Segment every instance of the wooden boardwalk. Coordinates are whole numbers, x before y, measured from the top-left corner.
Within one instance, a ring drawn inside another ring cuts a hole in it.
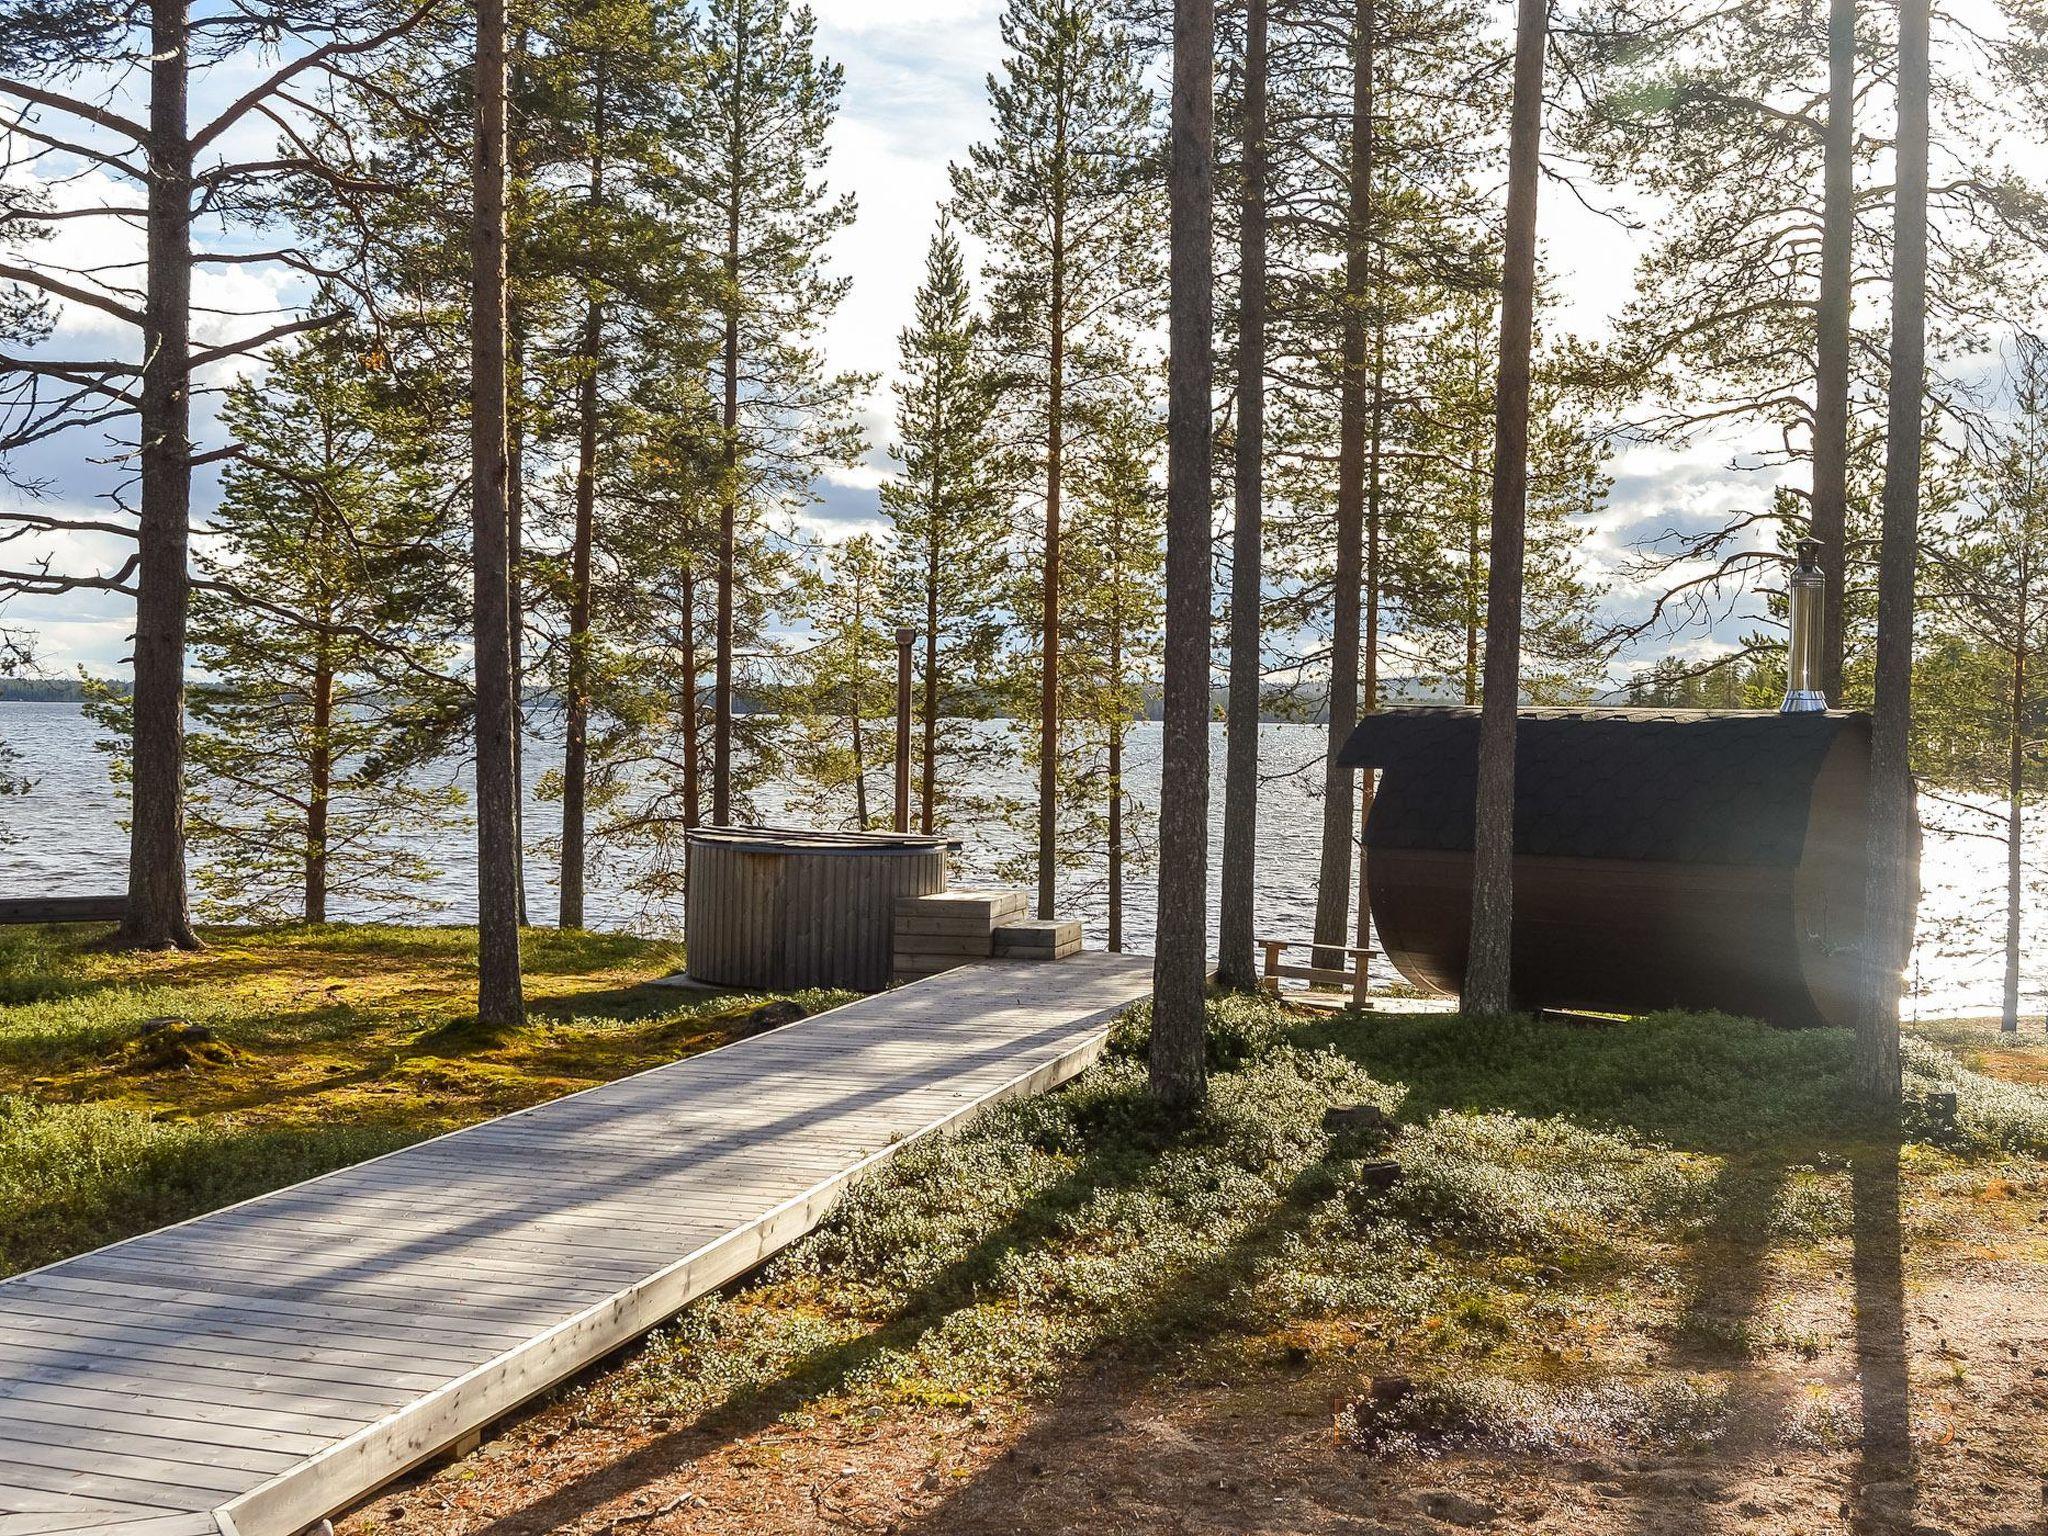
[[[505,1117],[0,1283],[0,1536],[109,1530],[124,1536],[289,1536],[608,1353],[814,1227],[852,1180],[906,1144],[1003,1097],[1042,1090],[1076,1073],[1100,1052],[1107,1020],[1150,991],[1150,960],[1090,953],[1059,962],[980,962],[729,1046]]]

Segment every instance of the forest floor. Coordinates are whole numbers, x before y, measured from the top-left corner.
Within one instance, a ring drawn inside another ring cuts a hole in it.
[[[1160,1125],[1143,1091],[1142,1019],[1120,1029],[1110,1057],[1060,1093],[996,1109],[956,1136],[904,1153],[809,1239],[496,1433],[479,1452],[408,1479],[338,1523],[341,1536],[881,1532],[958,1536],[1006,1533],[1615,1533],[2035,1533],[2048,1512],[2048,1042],[1965,1024],[1925,1027],[1907,1041],[1910,1105],[1902,1122],[1845,1111],[1848,1037],[1673,1015],[1602,1027],[1416,1015],[1299,1019],[1260,1002],[1228,1001],[1212,1009],[1213,1102],[1192,1129]],[[1329,1129],[1326,1110],[1360,1104],[1384,1111]],[[1927,1093],[1957,1094],[1951,1120]]]
[[[529,930],[524,942],[529,1026],[504,1040],[481,1036],[474,1023],[474,931],[460,928],[355,926],[206,930],[207,949],[193,953],[112,954],[95,947],[105,930],[74,926],[0,929],[0,1276],[32,1267],[452,1129],[719,1045],[734,1037],[761,998],[687,993],[642,985],[681,968],[681,946],[618,935]]]
[[[1119,1027],[1110,1056],[1060,1093],[997,1108],[957,1135],[906,1151],[809,1239],[497,1431],[478,1453],[409,1478],[339,1522],[342,1536],[755,1533],[1437,1533],[1863,1532],[2005,1536],[2048,1531],[2048,1041],[1971,1024],[1924,1025],[1907,1040],[1908,1113],[1888,1123],[1845,1111],[1848,1037],[1683,1014],[1588,1026],[1433,1015],[1305,1016],[1241,998],[1213,1005],[1211,1106],[1190,1128],[1160,1124],[1143,1089],[1143,1016]],[[453,1127],[725,1042],[758,1002],[645,988],[680,963],[675,947],[617,936],[529,934],[527,1029],[492,1039],[474,1029],[471,936],[460,929],[213,931],[202,954],[114,956],[78,930],[0,930],[0,1274],[34,1265]]]

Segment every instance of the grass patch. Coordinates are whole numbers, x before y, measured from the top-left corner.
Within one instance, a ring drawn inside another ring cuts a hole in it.
[[[0,929],[0,1274],[34,1266],[427,1137],[728,1042],[763,998],[650,989],[644,983],[682,968],[681,946],[622,935],[531,930],[522,939],[530,1024],[502,1038],[475,1029],[475,933],[456,927],[331,926],[207,930],[205,951],[117,955],[102,948],[105,931],[76,926]]]

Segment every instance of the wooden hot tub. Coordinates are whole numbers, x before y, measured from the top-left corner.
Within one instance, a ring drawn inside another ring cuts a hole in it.
[[[828,987],[880,992],[891,979],[893,906],[898,897],[934,894],[946,890],[948,840],[941,836],[712,826],[687,832],[685,921],[688,973],[694,979],[719,985],[769,990]]]

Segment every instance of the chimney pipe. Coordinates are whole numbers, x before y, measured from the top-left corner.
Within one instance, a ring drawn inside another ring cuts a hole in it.
[[[1825,578],[1817,560],[1821,547],[1819,540],[1803,539],[1797,545],[1797,559],[1789,581],[1788,687],[1780,711],[1783,715],[1824,712],[1830,704],[1820,686],[1821,666],[1820,651],[1824,627]]]

